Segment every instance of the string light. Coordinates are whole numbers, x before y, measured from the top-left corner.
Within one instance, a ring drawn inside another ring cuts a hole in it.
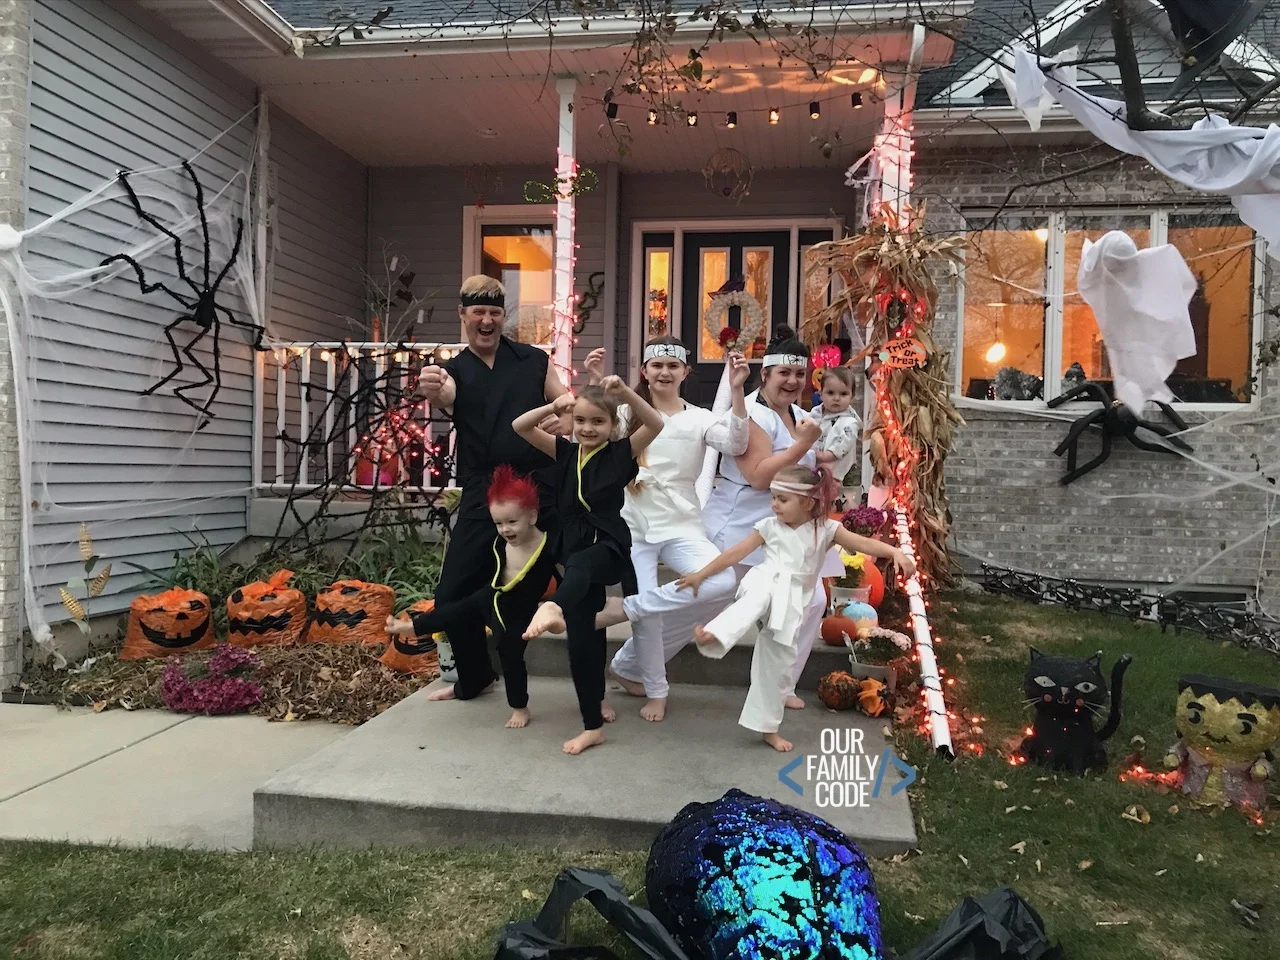
[[[851,104],[854,109],[861,109],[864,105],[864,100],[862,92],[855,92],[851,94]]]
[[[815,101],[809,103],[809,111],[811,119],[819,119],[821,114],[819,102]]]
[[[323,349],[320,354],[321,361],[329,361],[332,357],[331,352],[327,349]]]
[[[618,112],[618,105],[614,102],[609,102],[606,106],[606,115],[608,119],[613,120],[617,118]]]
[[[728,129],[732,129],[736,128],[738,121],[738,116],[736,111],[729,111],[727,114],[726,126]]]
[[[780,115],[779,109],[775,107],[769,109],[768,120],[770,125],[776,125],[779,123]]]
[[[697,127],[698,115],[696,111],[690,111],[687,115],[687,125],[690,127]]]
[[[658,118],[658,114],[656,109],[650,108],[647,113],[647,121],[648,125],[653,126],[657,124]]]

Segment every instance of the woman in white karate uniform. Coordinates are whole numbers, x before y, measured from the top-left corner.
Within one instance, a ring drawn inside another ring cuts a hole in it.
[[[737,580],[732,570],[706,581],[700,597],[657,582],[659,561],[681,576],[701,569],[721,552],[707,537],[694,488],[709,447],[731,457],[747,450],[749,423],[742,389],[750,369],[740,352],[728,356],[732,405],[722,416],[683,401],[679,389],[689,372],[687,347],[675,337],[657,337],[645,344],[638,392],[662,414],[665,428],[645,451],[635,483],[629,486],[622,514],[632,533],[631,554],[640,592],[622,601],[612,597],[596,621],[599,627],[630,619],[633,634],[614,658],[610,670],[630,694],[648,698],[640,716],[654,722],[664,719],[668,692],[665,663],[693,638],[689,628],[678,635],[664,631],[664,615],[677,615],[686,620],[707,619],[732,599]],[[628,409],[618,410],[622,433],[628,430]]]
[[[816,469],[816,445],[821,436],[820,424],[806,417],[797,402],[808,382],[810,357],[806,347],[789,327],[778,328],[762,360],[762,386],[746,398],[748,414],[752,422],[747,451],[734,459],[722,458],[715,485],[704,509],[703,519],[712,542],[723,551],[750,537],[758,521],[772,516],[770,485],[777,473],[787,466],[800,465]],[[791,709],[803,709],[804,703],[795,693],[795,687],[819,632],[826,607],[825,591],[819,590],[810,599],[796,633],[796,661],[787,685],[785,703]],[[837,550],[828,550],[820,570],[820,577],[841,576],[844,571]],[[764,559],[763,551],[755,550],[736,566],[739,578]]]

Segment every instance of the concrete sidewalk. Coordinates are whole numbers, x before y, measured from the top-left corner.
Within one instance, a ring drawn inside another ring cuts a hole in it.
[[[61,710],[50,706],[0,704],[0,837],[141,845],[147,844],[241,851],[252,847],[253,791],[277,773],[351,732],[351,728],[322,722],[274,724],[253,716],[195,717],[160,711],[122,711]]]

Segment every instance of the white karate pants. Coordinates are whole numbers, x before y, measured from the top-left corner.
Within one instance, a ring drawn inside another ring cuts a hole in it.
[[[669,691],[664,665],[692,640],[693,624],[713,616],[732,598],[737,582],[735,570],[726,570],[706,580],[695,596],[691,590],[677,590],[674,582],[659,586],[657,566],[660,561],[680,575],[695,572],[713,561],[721,553],[709,540],[677,539],[660,543],[634,542],[630,551],[640,593],[624,600],[624,609],[632,628],[632,635],[614,657],[611,668],[618,676],[644,685],[646,696],[652,699],[667,698]]]

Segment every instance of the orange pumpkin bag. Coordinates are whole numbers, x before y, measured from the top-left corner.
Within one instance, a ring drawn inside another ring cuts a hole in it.
[[[380,661],[394,671],[411,674],[439,673],[439,662],[438,651],[430,638],[411,638],[392,635]],[[435,603],[432,598],[415,602],[410,608],[398,615],[397,620],[408,621],[410,612],[426,612],[434,609]]]
[[[385,619],[393,613],[395,591],[390,586],[355,580],[338,580],[317,595],[314,615],[306,637],[309,642],[382,644],[386,642]]]
[[[180,655],[214,646],[216,639],[211,622],[211,610],[208,597],[201,592],[175,587],[158,594],[138,596],[131,604],[126,636],[120,655],[121,661]]]
[[[228,642],[235,646],[247,648],[259,646],[292,644],[300,639],[307,624],[307,608],[305,596],[299,591],[285,586],[294,574],[291,570],[282,569],[273,574],[268,580],[250,583],[236,590],[227,598],[226,605],[228,620]]]

